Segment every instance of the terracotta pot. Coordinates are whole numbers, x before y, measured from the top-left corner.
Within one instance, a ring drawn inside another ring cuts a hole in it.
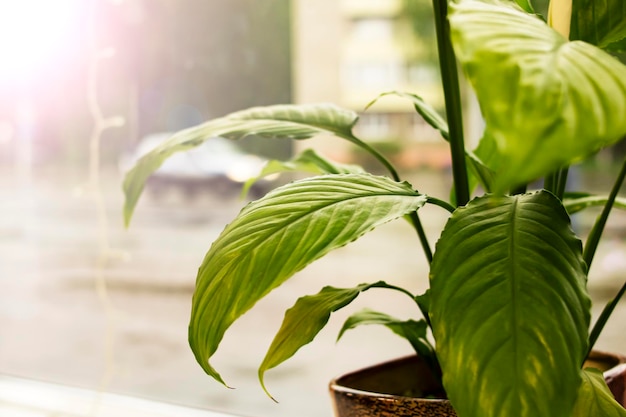
[[[363,369],[334,379],[330,384],[331,397],[336,417],[457,417],[449,401],[445,399],[433,399],[415,398],[423,393],[436,392],[438,387],[426,364],[418,356],[410,356]],[[620,356],[593,351],[587,363],[604,371],[607,382],[618,402],[624,406],[626,381],[626,359]]]

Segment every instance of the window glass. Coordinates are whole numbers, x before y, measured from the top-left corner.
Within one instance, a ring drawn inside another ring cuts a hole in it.
[[[322,137],[311,140],[291,141],[251,137],[236,142],[222,137],[210,137],[206,144],[167,160],[147,182],[129,227],[124,227],[122,187],[125,173],[139,158],[178,131],[244,108],[286,103],[334,102],[361,115],[354,131],[361,139],[377,145],[421,191],[443,198],[449,195],[450,177],[447,144],[415,111],[410,100],[386,95],[365,112],[365,106],[383,92],[397,90],[423,95],[436,108],[443,108],[433,42],[418,42],[419,50],[398,47],[388,54],[386,49],[398,34],[412,46],[413,34],[399,9],[404,2],[352,1],[343,8],[338,0],[24,0],[0,2],[0,310],[0,386],[8,376],[230,413],[258,417],[308,417],[332,415],[326,386],[332,377],[377,362],[411,354],[411,346],[387,329],[373,326],[348,332],[338,344],[336,338],[344,319],[364,306],[403,318],[420,317],[411,298],[380,291],[362,295],[353,308],[333,314],[327,328],[286,363],[268,372],[265,383],[280,404],[269,399],[258,385],[257,369],[286,311],[301,296],[317,293],[325,285],[344,287],[387,279],[418,293],[428,284],[428,266],[414,232],[401,221],[387,224],[309,266],[256,305],[229,330],[212,362],[233,390],[224,387],[202,372],[187,343],[188,321],[198,268],[211,244],[246,204],[276,187],[308,174],[292,173],[258,182],[246,197],[241,196],[242,184],[271,159],[287,160],[308,147],[347,163],[361,163],[378,175],[383,170],[370,156],[343,139]],[[609,277],[624,267],[619,229],[615,228],[608,255],[596,262]],[[425,214],[425,228],[433,245],[446,218],[444,210],[434,209]],[[465,116],[465,130],[480,138],[483,126],[477,102]],[[624,157],[601,152],[602,169]],[[598,298],[608,298],[610,290],[596,288]],[[577,181],[585,180],[582,169],[574,174]],[[622,343],[618,335],[610,343]]]
[[[390,121],[388,115],[383,113],[375,113],[371,112],[361,114],[357,127],[360,136],[376,139],[389,139],[390,127]]]
[[[390,41],[393,37],[393,20],[388,18],[363,18],[359,19],[355,19],[352,23],[352,36],[358,40],[383,41]]]

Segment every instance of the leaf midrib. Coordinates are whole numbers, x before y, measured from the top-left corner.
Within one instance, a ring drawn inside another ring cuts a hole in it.
[[[511,289],[510,287],[511,295],[512,313],[511,317],[512,321],[512,331],[513,347],[518,346],[519,316],[519,301],[517,297],[518,280],[517,267],[518,260],[516,255],[517,239],[518,241],[517,230],[517,224],[519,208],[519,196],[512,201],[512,206],[509,224],[510,239],[509,244],[509,256],[511,259]],[[519,352],[514,348],[513,357],[515,368],[515,376],[521,375],[519,367]],[[513,383],[516,393],[519,388],[519,378],[515,377]]]
[[[266,116],[252,117],[237,117],[235,116],[230,119],[236,122],[243,121],[254,121],[268,123],[269,125],[274,124],[282,124],[286,123],[301,128],[305,128],[311,130],[316,130],[318,134],[321,131],[325,131],[333,133],[343,137],[346,136],[352,137],[351,131],[358,118],[359,117],[354,118],[349,124],[342,125],[345,129],[341,129],[333,125],[327,125],[323,123],[305,123],[289,119],[288,116],[271,118]]]
[[[334,205],[345,203],[355,199],[361,199],[376,198],[388,196],[397,197],[424,198],[423,194],[404,194],[392,193],[384,194],[380,194],[362,195],[354,196],[338,201],[336,200],[330,201],[329,204],[320,205],[312,210],[304,212],[300,215],[292,217],[278,224],[280,225],[272,229],[265,229],[268,233],[259,233],[259,237],[256,239],[265,240],[270,239],[274,235],[291,226],[295,225],[300,222],[306,217],[323,210],[329,209]],[[241,239],[238,239],[232,243],[235,243]]]

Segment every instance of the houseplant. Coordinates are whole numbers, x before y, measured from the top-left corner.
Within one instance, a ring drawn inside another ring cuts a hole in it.
[[[626,411],[614,401],[597,371],[580,369],[623,290],[608,306],[591,331],[586,278],[602,232],[626,173],[625,163],[608,197],[566,192],[567,167],[626,137],[626,67],[608,53],[626,47],[626,7],[621,0],[552,0],[547,22],[535,14],[530,0],[434,0],[438,47],[446,108],[446,120],[416,95],[397,93],[411,100],[418,113],[450,142],[453,178],[450,202],[422,194],[402,179],[386,158],[352,133],[358,115],[330,104],[272,106],[241,111],[175,134],[171,139],[141,159],[125,178],[125,219],[129,221],[146,179],[169,155],[198,145],[208,138],[218,136],[235,139],[252,134],[299,140],[330,133],[370,152],[389,172],[389,177],[371,175],[358,168],[335,164],[310,151],[286,165],[273,164],[267,171],[305,167],[321,174],[282,186],[246,206],[213,243],[199,269],[189,329],[189,341],[198,362],[211,377],[225,383],[209,362],[227,328],[256,302],[309,263],[354,240],[381,224],[404,216],[417,232],[422,247],[431,264],[429,291],[418,296],[386,282],[366,283],[353,288],[326,287],[317,294],[300,298],[289,311],[258,372],[262,385],[264,372],[278,365],[315,337],[333,312],[346,306],[362,292],[376,287],[399,291],[412,298],[425,319],[418,321],[400,321],[381,313],[368,311],[352,315],[343,330],[367,323],[382,323],[409,340],[436,375],[441,375],[444,389],[459,417],[508,416],[625,416]],[[463,139],[461,102],[455,59],[458,59],[477,96],[486,127],[477,149],[467,150]],[[433,253],[427,240],[417,210],[426,204],[436,204],[451,213]],[[603,210],[583,245],[570,228],[570,214],[593,205],[603,205]],[[543,177],[543,190],[528,191],[528,183]],[[426,335],[431,328],[434,345]]]

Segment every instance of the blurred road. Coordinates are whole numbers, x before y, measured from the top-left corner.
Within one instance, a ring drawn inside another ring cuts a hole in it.
[[[211,242],[244,203],[235,197],[202,196],[190,202],[175,194],[158,201],[143,197],[129,230],[123,229],[121,217],[121,178],[114,172],[102,173],[103,218],[84,175],[50,172],[19,184],[10,172],[0,172],[0,372],[212,409],[248,416],[327,416],[331,414],[326,385],[333,376],[371,363],[411,353],[410,346],[383,328],[364,328],[352,331],[336,346],[335,338],[344,318],[361,307],[377,308],[401,317],[419,316],[412,304],[401,296],[380,290],[364,294],[353,308],[336,313],[318,339],[285,364],[267,374],[267,386],[280,403],[269,400],[257,384],[256,371],[285,311],[299,296],[317,292],[324,285],[346,286],[383,279],[416,292],[426,287],[427,266],[413,231],[402,221],[393,222],[318,261],[269,296],[231,328],[213,362],[227,382],[238,389],[229,390],[214,382],[197,366],[186,342],[187,323],[196,270]],[[590,277],[590,289],[597,309],[616,292],[626,274],[625,218],[619,212],[600,251]],[[619,322],[626,312],[620,307],[597,348],[626,354],[625,337]],[[442,198],[448,194],[443,175],[431,171],[411,175],[414,184],[423,184],[419,190]],[[433,245],[446,216],[438,207],[426,207],[421,214]],[[589,214],[576,220],[583,233],[593,216]]]

